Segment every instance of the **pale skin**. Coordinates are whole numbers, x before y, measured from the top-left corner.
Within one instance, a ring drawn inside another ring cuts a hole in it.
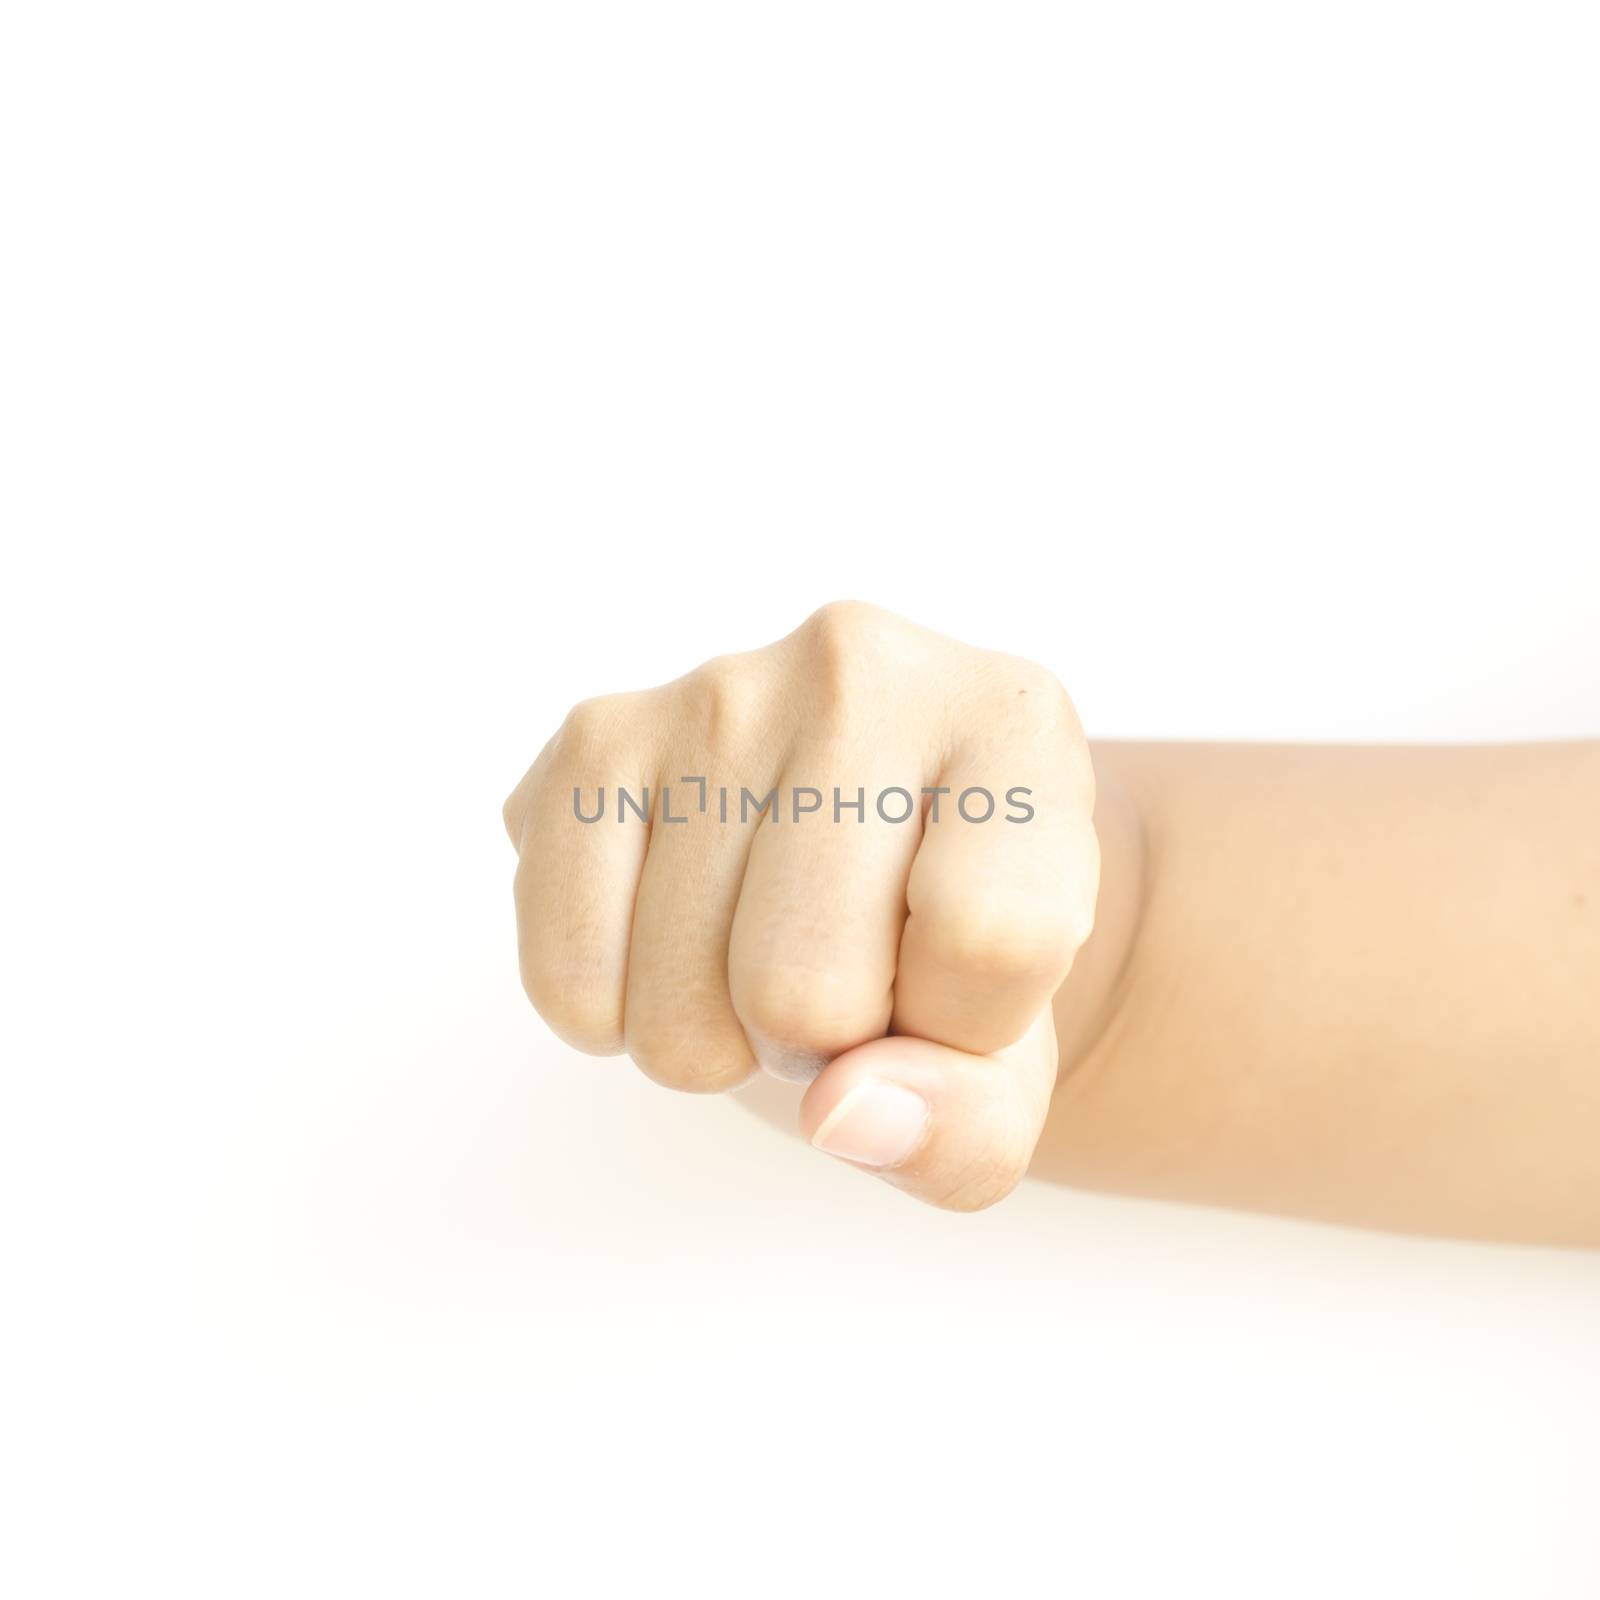
[[[819,1149],[936,1207],[974,1211],[1004,1197],[1026,1173],[1084,1187],[1418,1232],[1600,1248],[1600,741],[1482,748],[1089,743],[1065,690],[1040,666],[944,638],[870,606],[840,602],[764,650],[717,658],[672,684],[579,705],[508,799],[523,984],[542,1017],[567,1043],[594,1055],[628,1054],[656,1081],[685,1091],[728,1091],[761,1071],[805,1083],[798,1128]],[[739,816],[741,786],[758,800],[777,787],[783,814]],[[617,787],[650,792],[651,821],[617,805]],[[791,795],[814,788],[821,809],[791,815]],[[833,791],[866,804],[834,814]]]

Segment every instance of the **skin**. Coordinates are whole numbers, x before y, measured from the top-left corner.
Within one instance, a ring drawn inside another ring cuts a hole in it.
[[[715,659],[674,684],[577,706],[508,800],[523,985],[561,1038],[589,1054],[628,1054],[657,1082],[700,1093],[744,1086],[758,1071],[804,1083],[799,1131],[818,1146],[927,1203],[974,1211],[1005,1196],[1025,1173],[1092,1188],[1415,1231],[1600,1247],[1600,742],[1459,749],[1088,743],[1065,691],[1042,667],[947,640],[870,606],[840,602],[765,650]],[[880,819],[872,797],[889,788],[948,787],[937,822],[926,798],[906,823]],[[788,812],[799,787],[866,793],[865,818]],[[981,825],[951,813],[956,795],[975,786],[995,794],[1000,809]],[[780,822],[737,815],[740,785],[759,798],[777,784],[786,809]],[[651,790],[652,822],[615,812],[617,785]],[[577,821],[572,790],[590,813],[602,783],[611,809],[599,823]],[[1008,824],[1006,794],[1028,788],[1032,818]],[[731,790],[730,821],[718,818],[717,786]],[[688,774],[710,780],[702,813]],[[661,785],[683,823],[662,821]]]

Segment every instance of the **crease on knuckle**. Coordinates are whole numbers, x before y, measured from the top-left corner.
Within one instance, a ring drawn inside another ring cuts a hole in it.
[[[621,1020],[616,1003],[596,986],[563,980],[531,947],[524,945],[520,954],[519,969],[523,990],[539,1016],[564,1042],[589,1055],[616,1055],[622,1050]]]
[[[657,1083],[686,1093],[716,1094],[740,1085],[756,1070],[757,1063],[735,1016],[731,1013],[724,985],[709,973],[661,977],[629,986],[625,1004],[624,1049],[643,1073]]]
[[[732,975],[735,1011],[747,1028],[768,1042],[795,1053],[829,1058],[887,1032],[893,1000],[887,988],[872,986],[853,976],[788,966],[763,965],[751,971]]]
[[[756,1070],[756,1063],[742,1041],[726,1040],[715,1043],[709,1035],[684,1035],[681,1031],[652,1026],[637,1028],[630,1023],[626,1032],[625,1050],[640,1071],[657,1084],[682,1092],[694,1094],[717,1094],[739,1086]]]
[[[939,903],[911,908],[920,949],[942,969],[996,982],[1044,981],[1055,974],[1064,974],[1092,926],[1092,911],[1083,914],[1064,901],[1046,906],[1005,907],[968,903],[957,906]]]

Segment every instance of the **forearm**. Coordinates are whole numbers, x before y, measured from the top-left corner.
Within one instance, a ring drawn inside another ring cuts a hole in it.
[[[1373,1226],[1600,1244],[1600,743],[1464,748],[1155,745],[1103,743],[1095,747],[1104,870],[1096,934],[1058,1002],[1063,1071],[1034,1172],[1087,1186],[1300,1214]]]

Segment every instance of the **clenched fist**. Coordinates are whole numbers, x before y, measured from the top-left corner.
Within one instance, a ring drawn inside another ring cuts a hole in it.
[[[1099,871],[1090,753],[1071,703],[1051,674],[1023,660],[957,644],[865,604],[833,603],[765,650],[717,658],[663,688],[587,701],[575,708],[505,804],[505,822],[519,855],[515,886],[522,981],[536,1009],[563,1040],[590,1054],[628,1053],[651,1078],[678,1089],[715,1092],[740,1085],[757,1067],[808,1082],[801,1127],[813,1144],[939,1206],[974,1210],[1007,1194],[1025,1170],[1047,1113],[1058,1062],[1051,1003],[1093,921]]]

